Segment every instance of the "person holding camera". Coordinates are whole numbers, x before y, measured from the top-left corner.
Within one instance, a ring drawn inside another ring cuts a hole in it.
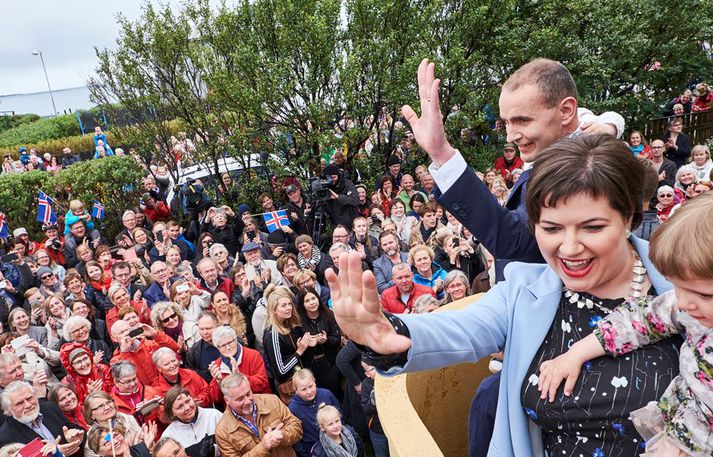
[[[327,177],[331,177],[331,183],[327,188],[328,198],[325,202],[325,209],[333,226],[342,225],[351,229],[353,219],[356,217],[359,204],[358,194],[354,183],[350,180],[343,177],[343,172],[335,165],[327,165],[323,171],[323,176]]]
[[[40,244],[47,252],[52,261],[59,265],[64,265],[66,260],[63,252],[64,246],[64,237],[60,235],[57,223],[53,223],[51,224],[44,224],[42,227],[45,237]]]
[[[151,385],[158,378],[159,373],[152,360],[152,354],[162,347],[166,347],[177,353],[179,349],[177,344],[171,337],[147,324],[141,324],[133,330],[129,323],[123,320],[116,320],[110,330],[112,340],[117,347],[111,360],[111,366],[122,360],[130,361],[137,369],[137,376],[140,382],[145,385]]]
[[[220,207],[212,207],[207,211],[206,216],[200,227],[200,233],[209,232],[212,236],[214,242],[223,244],[231,255],[237,253],[241,245],[241,234],[243,233],[245,225],[242,219],[236,216],[235,212],[228,206],[224,205]],[[230,217],[234,220],[231,224],[227,223]]]

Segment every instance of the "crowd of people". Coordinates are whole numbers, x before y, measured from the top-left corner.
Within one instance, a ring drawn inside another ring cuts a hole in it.
[[[362,182],[363,175],[339,151],[322,167],[319,185],[306,186],[294,179],[256,199],[257,205],[236,200],[238,182],[228,173],[221,175],[218,195],[210,197],[197,181],[178,203],[167,201],[167,172],[148,166],[140,202],[121,216],[122,231],[108,240],[80,201],[73,200],[59,224],[43,224],[43,239],[32,240],[24,227],[16,227],[4,242],[0,270],[0,402],[3,408],[0,456],[11,456],[37,439],[44,455],[199,457],[256,455],[339,456],[389,455],[388,441],[379,421],[374,383],[377,370],[384,375],[470,361],[493,354],[507,368],[481,383],[470,414],[470,455],[477,456],[499,449],[507,455],[537,455],[540,446],[551,455],[576,451],[589,455],[633,455],[644,450],[627,417],[631,407],[659,398],[677,373],[679,343],[658,342],[634,359],[585,368],[606,377],[627,369],[644,371],[644,361],[656,357],[658,368],[645,367],[658,380],[637,392],[631,386],[619,397],[634,399],[626,408],[617,402],[608,412],[596,404],[581,408],[560,398],[554,407],[537,400],[538,365],[563,353],[571,342],[567,334],[577,327],[575,342],[584,338],[601,318],[597,313],[617,307],[626,298],[662,294],[672,287],[648,260],[646,242],[676,213],[689,214],[686,203],[712,188],[713,163],[707,145],[693,145],[674,116],[665,135],[648,143],[641,132],[632,130],[623,146],[624,121],[617,113],[596,114],[577,106],[575,86],[564,66],[540,59],[520,69],[504,86],[499,112],[508,137],[501,154],[488,170],[474,171],[446,140],[433,86],[433,66],[425,62],[419,70],[421,118],[408,106],[402,114],[413,132],[387,160],[372,189]],[[613,225],[611,238],[591,245],[592,259],[555,253],[555,237],[579,237],[579,215],[590,217],[583,230],[595,234]],[[4,173],[71,165],[77,158],[67,148],[62,162],[22,150],[19,162],[6,157]],[[474,310],[450,319],[419,319],[442,306],[495,287]],[[428,152],[433,163],[402,169],[414,140]],[[99,127],[94,136],[97,158],[117,154]],[[545,312],[535,316],[517,300],[536,306],[537,296],[547,297]],[[332,242],[321,245],[322,220],[327,220]],[[542,333],[542,347],[521,337],[534,331]],[[542,276],[545,280],[522,300],[523,289]],[[367,271],[364,282],[355,283],[349,272]],[[562,82],[557,92],[541,89],[553,80]],[[585,415],[596,416],[578,438]],[[515,260],[536,265],[512,264],[509,278],[504,266]],[[608,269],[627,272],[624,278],[612,278]],[[528,419],[541,431],[538,439],[527,425]],[[349,308],[363,305],[369,311],[357,315]],[[597,386],[585,379],[579,391]],[[286,220],[269,217],[284,209]],[[705,94],[699,87],[695,105]],[[629,228],[638,238],[623,236]],[[569,414],[565,424],[554,419]],[[557,141],[565,135],[579,140]]]

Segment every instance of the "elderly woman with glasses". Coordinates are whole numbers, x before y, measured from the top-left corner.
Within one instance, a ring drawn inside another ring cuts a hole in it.
[[[178,304],[171,302],[157,302],[151,311],[151,316],[154,328],[164,332],[175,341],[177,342],[182,352],[185,353],[199,338],[197,325],[195,321],[185,321],[183,310]]]
[[[75,342],[84,345],[90,349],[94,355],[94,361],[97,363],[102,362],[108,365],[111,355],[111,348],[103,340],[92,338],[91,323],[87,318],[77,315],[73,315],[68,318],[62,330],[64,340],[69,343]]]
[[[119,412],[113,399],[107,392],[101,391],[89,393],[84,402],[84,416],[87,422],[90,427],[99,426],[109,428],[110,421],[112,429],[124,429],[123,435],[128,443],[137,443],[141,440],[142,432],[141,427],[133,416]],[[84,454],[85,457],[99,457],[98,453],[93,451],[88,440],[85,445]]]
[[[222,326],[217,328],[213,331],[212,338],[213,346],[217,348],[220,353],[220,357],[212,363],[209,368],[211,373],[215,372],[214,378],[221,380],[227,376],[235,372],[239,372],[245,375],[249,380],[253,393],[271,393],[266,370],[262,357],[258,351],[244,346],[239,342],[237,334],[231,327]]]
[[[118,411],[125,414],[130,415],[136,419],[139,424],[143,424],[149,421],[155,421],[160,418],[161,410],[160,406],[164,402],[160,394],[151,386],[144,385],[138,380],[136,367],[129,361],[120,361],[111,366],[111,374],[114,380],[114,385],[110,392],[111,396],[114,400]]]
[[[221,403],[223,398],[222,393],[215,377],[209,384],[202,377],[192,370],[180,368],[180,362],[175,352],[168,348],[163,347],[155,351],[152,356],[152,360],[159,374],[159,375],[154,381],[153,386],[160,396],[164,396],[167,391],[175,385],[179,385],[186,389],[198,401],[201,406],[210,407],[214,403]]]
[[[67,375],[62,382],[73,386],[77,392],[79,402],[83,403],[86,398],[90,393],[99,391],[110,392],[113,385],[113,380],[111,376],[109,367],[102,363],[95,362],[95,356],[89,348],[79,342],[65,343],[60,350],[60,359],[64,368],[67,372]]]

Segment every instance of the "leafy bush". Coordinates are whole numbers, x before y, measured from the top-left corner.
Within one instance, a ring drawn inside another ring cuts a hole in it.
[[[4,116],[0,116],[0,133],[10,129],[26,123],[34,122],[40,119],[40,116],[33,114],[22,114],[24,115]]]
[[[60,138],[80,134],[80,129],[75,115],[65,115],[51,118],[40,119],[34,122],[23,124],[0,133],[0,147],[21,145],[24,143],[37,143],[46,140]]]
[[[105,205],[105,221],[94,221],[110,244],[121,228],[121,214],[127,209],[136,205],[140,197],[140,185],[142,170],[131,157],[111,157],[101,160],[93,160],[79,163],[54,175],[50,173],[40,171],[18,174],[0,175],[0,210],[4,212],[11,230],[20,227],[25,227],[33,239],[42,239],[41,224],[36,221],[37,211],[37,197],[40,190],[51,196],[55,201],[54,209],[60,219],[60,227],[63,231],[64,215],[68,208],[69,199],[80,199],[90,212],[95,198]]]

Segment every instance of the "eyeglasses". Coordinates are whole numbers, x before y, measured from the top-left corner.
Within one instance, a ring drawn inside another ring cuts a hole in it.
[[[174,313],[166,317],[161,319],[161,322],[165,324],[166,323],[173,319],[177,318],[177,315],[174,311]]]
[[[663,146],[651,146],[652,149],[662,149],[665,147]]]
[[[42,276],[41,275],[41,280],[46,280],[54,277],[54,275],[52,274],[47,274]]]
[[[88,328],[86,327],[80,327],[71,331],[70,334],[73,335],[80,333],[84,333],[88,332]]]
[[[113,401],[108,401],[95,407],[90,409],[92,413],[96,412],[101,409],[101,410],[105,410],[110,408],[114,408],[114,404]]]
[[[668,198],[673,197],[673,194],[659,194],[659,197]]]
[[[234,345],[237,341],[238,340],[231,340],[227,342],[217,346],[215,347],[220,350],[224,350]]]

